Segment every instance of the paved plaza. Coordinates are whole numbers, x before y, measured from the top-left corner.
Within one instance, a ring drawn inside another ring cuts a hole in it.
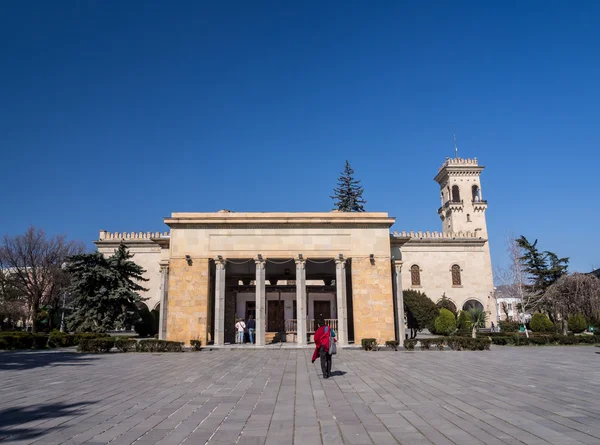
[[[346,349],[334,357],[334,377],[324,380],[311,360],[311,350],[222,350],[193,353],[84,355],[70,352],[0,352],[0,444],[180,444],[329,444],[443,444],[600,444],[600,374],[598,370],[600,347],[569,347],[496,347],[487,352],[424,351],[416,352],[366,352]]]

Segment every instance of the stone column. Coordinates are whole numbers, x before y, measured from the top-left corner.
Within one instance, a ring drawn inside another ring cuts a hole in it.
[[[224,334],[225,312],[225,300],[226,278],[226,261],[223,259],[215,259],[216,270],[215,279],[215,304],[214,308],[215,312],[214,321],[214,346],[220,346],[224,344]]]
[[[161,282],[160,310],[159,317],[159,340],[166,340],[167,334],[167,316],[168,294],[168,272],[169,270],[168,263],[161,262],[160,266]]]
[[[307,305],[306,282],[306,260],[302,259],[296,259],[296,303],[297,321],[297,345],[307,345]]]
[[[402,275],[401,273],[403,262],[399,260],[394,260],[395,284],[396,315],[397,319],[396,333],[399,341],[401,345],[405,339],[404,307],[403,296],[402,279]]]
[[[256,338],[255,342],[256,346],[265,346],[265,318],[266,320],[265,311],[266,302],[265,281],[265,261],[262,259],[255,259],[256,267],[256,278],[255,282],[256,296]]]
[[[336,292],[337,308],[338,330],[336,333],[338,342],[342,347],[348,344],[347,313],[346,273],[346,259],[336,259]]]

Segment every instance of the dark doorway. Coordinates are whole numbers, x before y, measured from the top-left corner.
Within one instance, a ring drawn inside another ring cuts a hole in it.
[[[256,302],[254,301],[247,301],[246,303],[245,316],[245,320],[248,320],[251,315],[254,319],[256,319]]]
[[[331,319],[331,305],[330,301],[326,300],[314,300],[314,316],[315,320],[322,319]]]
[[[284,300],[276,300],[274,301],[268,301],[268,322],[267,331],[272,332],[282,332],[284,328]]]

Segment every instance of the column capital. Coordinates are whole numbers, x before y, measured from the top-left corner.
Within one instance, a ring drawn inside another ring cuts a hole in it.
[[[402,268],[403,262],[402,260],[393,260],[393,263],[396,270],[396,272],[401,272]]]
[[[347,259],[343,258],[342,259],[338,258],[335,259],[336,267],[337,268],[343,269],[345,268]]]
[[[256,268],[259,269],[264,269],[265,267],[266,262],[264,259],[260,259],[256,258],[254,259],[256,266]]]
[[[303,269],[305,268],[306,260],[307,259],[299,259],[298,258],[294,259],[297,268]]]
[[[161,270],[165,270],[165,268],[168,272],[169,266],[169,261],[167,260],[162,260],[159,262],[159,266]]]
[[[226,265],[227,261],[227,260],[221,257],[217,257],[214,259],[215,265],[218,267],[216,268],[224,269]]]

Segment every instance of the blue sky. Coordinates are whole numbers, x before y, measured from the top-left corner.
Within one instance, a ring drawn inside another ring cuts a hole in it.
[[[17,234],[32,225],[90,243],[102,228],[111,231],[163,231],[162,218],[174,211],[328,211],[333,207],[329,195],[347,158],[364,186],[368,211],[386,211],[397,218],[394,230],[439,230],[439,191],[433,178],[446,156],[453,156],[452,125],[456,126],[460,156],[477,158],[487,167],[482,176],[483,196],[489,201],[488,224],[494,267],[506,264],[505,237],[513,234],[539,240],[540,247],[571,258],[571,270],[586,271],[600,267],[598,217],[600,62],[600,2],[399,2],[201,2],[31,1],[3,3],[0,9],[0,47],[3,61],[0,73],[0,140],[2,157],[0,233]]]

